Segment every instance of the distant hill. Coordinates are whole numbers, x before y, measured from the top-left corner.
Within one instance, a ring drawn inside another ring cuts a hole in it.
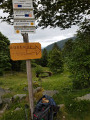
[[[72,37],[62,40],[59,41],[51,44],[44,48],[48,51],[52,50],[54,44],[57,43],[58,47],[62,49],[64,46],[65,42],[66,42],[70,39],[76,40],[75,39],[77,38],[76,37]]]

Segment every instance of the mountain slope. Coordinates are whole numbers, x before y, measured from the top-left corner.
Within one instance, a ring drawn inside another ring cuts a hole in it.
[[[70,39],[76,40],[75,39],[77,38],[76,37],[72,37],[62,40],[59,41],[51,44],[44,48],[48,51],[52,50],[54,44],[57,43],[58,47],[62,49],[64,46],[65,42],[66,42]]]

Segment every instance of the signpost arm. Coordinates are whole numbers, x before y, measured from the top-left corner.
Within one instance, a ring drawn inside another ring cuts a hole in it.
[[[29,96],[30,104],[31,116],[32,120],[33,120],[33,115],[34,105],[33,92],[32,79],[31,66],[31,61],[30,60],[26,60],[26,66],[27,72],[28,86]],[[29,43],[28,34],[24,33],[26,34],[22,34],[23,38],[23,40],[25,43]]]

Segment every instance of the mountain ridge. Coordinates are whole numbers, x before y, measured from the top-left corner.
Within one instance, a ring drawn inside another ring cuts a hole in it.
[[[44,48],[45,49],[48,51],[52,50],[54,44],[57,43],[57,44],[60,49],[64,49],[63,48],[65,44],[65,42],[66,42],[70,39],[75,40],[76,39],[75,35],[74,37],[67,38],[53,43],[49,45]]]

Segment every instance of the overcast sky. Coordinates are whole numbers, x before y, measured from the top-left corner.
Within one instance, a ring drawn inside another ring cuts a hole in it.
[[[60,30],[60,28],[53,28],[55,29],[51,28],[43,29],[39,28],[37,29],[35,34],[29,34],[29,42],[40,42],[42,47],[42,48],[47,46],[48,45],[53,43],[57,41],[61,41],[60,40],[74,36],[74,33],[75,35],[78,28],[77,26],[73,26],[72,28],[64,30]],[[7,36],[11,43],[18,43],[23,42],[23,38],[22,38],[21,34],[15,34],[14,31],[14,27],[10,25],[9,25],[5,22],[0,22],[0,32],[6,36]],[[0,16],[5,16],[8,14],[3,14],[3,12],[4,11],[0,10]]]

